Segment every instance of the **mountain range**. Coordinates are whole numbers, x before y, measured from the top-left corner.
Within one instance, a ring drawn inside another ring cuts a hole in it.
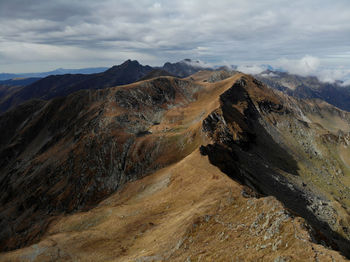
[[[314,98],[323,100],[344,110],[350,111],[350,86],[342,86],[341,83],[336,82],[334,83],[325,83],[318,80],[317,77],[311,76],[305,77],[297,75],[290,74],[285,72],[273,71],[265,71],[258,75],[255,76],[266,84],[273,88],[280,90],[292,96],[299,98]]]
[[[204,70],[199,63],[188,60],[158,68],[140,65],[137,61],[128,61],[98,74],[50,76],[10,92],[11,102],[0,116],[0,246],[0,261],[60,261],[64,260],[119,261],[229,261],[233,258],[239,261],[344,261],[350,257],[350,112],[340,109],[342,102],[338,99],[326,101],[321,97],[301,96],[302,91],[309,95],[309,90],[327,96],[318,80],[300,77],[280,72],[278,77],[264,73],[255,77],[235,71],[221,70]],[[329,102],[339,103],[338,108]],[[301,86],[301,91],[291,92]]]
[[[68,95],[76,91],[84,89],[99,89],[132,83],[138,80],[141,80],[157,76],[172,75],[180,77],[186,77],[193,73],[203,69],[198,62],[193,62],[189,59],[184,60],[173,64],[166,62],[162,68],[153,68],[149,66],[143,66],[136,61],[128,60],[120,65],[114,66],[101,73],[89,74],[73,74],[51,75],[33,82],[28,78],[29,85],[22,84],[26,80],[9,80],[0,82],[0,113],[31,99],[39,99],[48,100],[55,97],[60,97]]]
[[[52,75],[46,77],[42,79],[38,78],[25,78],[0,81],[0,112],[4,112],[13,107],[31,99],[40,99],[47,100],[56,97],[65,96],[76,91],[83,89],[99,89],[131,83],[160,76],[174,76],[182,78],[187,77],[201,70],[214,70],[200,62],[189,59],[185,59],[179,62],[173,63],[166,62],[162,67],[156,67],[144,66],[135,61],[128,60],[121,64],[108,69],[101,73],[89,74],[74,74]],[[269,86],[276,89],[298,98],[317,98],[323,100],[344,110],[350,111],[350,105],[348,102],[350,98],[350,88],[347,86],[342,86],[340,82],[330,83],[325,83],[312,76],[306,77],[291,74],[278,70],[274,70],[270,65],[264,65],[268,70],[254,76]],[[231,68],[225,67],[219,67],[213,71],[230,71],[238,67],[231,66]],[[90,70],[88,67],[85,72]]]

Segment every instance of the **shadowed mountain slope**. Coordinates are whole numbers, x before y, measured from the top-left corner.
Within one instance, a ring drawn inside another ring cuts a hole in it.
[[[83,89],[101,89],[118,85],[128,84],[137,81],[153,70],[150,66],[142,66],[136,61],[127,60],[127,61],[120,65],[111,68],[102,73],[92,74],[75,74],[55,75],[51,75],[40,80],[14,93],[9,97],[0,103],[0,111],[5,111],[12,107],[31,99],[39,99],[48,100],[57,97],[62,97]]]
[[[35,82],[41,79],[42,78],[15,78],[17,79],[4,80],[0,81],[0,86],[26,86]]]
[[[36,239],[52,215],[64,212],[71,212],[94,204],[116,190],[126,182],[140,177],[154,170],[180,159],[191,144],[184,141],[185,146],[179,142],[181,131],[168,132],[163,136],[149,135],[151,126],[157,126],[168,109],[180,104],[185,105],[194,100],[193,94],[200,88],[188,81],[170,78],[160,78],[147,82],[142,82],[135,85],[103,90],[84,90],[66,97],[38,103],[28,102],[0,116],[1,137],[0,146],[0,186],[4,193],[0,197],[1,204],[0,215],[2,248],[15,248],[24,243]]]

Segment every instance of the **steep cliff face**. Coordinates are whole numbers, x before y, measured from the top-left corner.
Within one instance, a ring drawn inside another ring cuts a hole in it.
[[[350,164],[347,159],[349,155],[350,114],[323,102],[311,100],[299,100],[267,87],[252,77],[238,73],[231,76],[201,72],[187,79],[161,77],[124,86],[94,91],[84,90],[66,97],[36,104],[26,104],[1,116],[0,123],[8,123],[13,132],[7,132],[3,124],[0,132],[6,134],[0,143],[0,160],[0,188],[4,193],[0,198],[1,247],[5,250],[15,249],[41,240],[38,251],[35,246],[5,255],[17,259],[35,254],[66,254],[68,259],[83,259],[77,253],[91,254],[91,247],[99,242],[104,254],[98,257],[115,256],[119,259],[147,259],[167,248],[157,259],[165,258],[174,259],[180,251],[190,257],[192,251],[202,247],[189,239],[205,239],[205,232],[229,229],[217,227],[217,221],[243,221],[245,216],[232,217],[235,208],[218,204],[227,191],[233,190],[241,213],[255,205],[256,210],[246,214],[251,230],[270,230],[261,221],[272,221],[271,217],[279,218],[286,234],[297,223],[303,233],[303,240],[280,234],[286,252],[280,254],[281,258],[302,259],[292,252],[292,248],[307,243],[310,249],[306,254],[327,254],[327,250],[311,241],[339,250],[349,256]],[[226,238],[234,241],[235,237],[243,236],[236,245],[249,237],[247,252],[240,254],[241,258],[257,247],[257,240],[274,248],[278,244],[254,233],[233,235]],[[77,211],[90,209],[117,190],[116,196],[106,200],[105,219],[98,215],[99,208],[86,214]],[[108,230],[122,210],[129,219],[117,222],[107,240],[100,235]],[[178,163],[159,172],[166,182],[158,184],[157,173],[144,180],[139,179],[173,163]],[[225,174],[242,185],[231,184],[231,189],[225,187],[226,183]],[[220,209],[215,223],[204,216],[213,214]],[[304,217],[309,229],[301,226],[304,222],[293,217],[297,215]],[[256,216],[261,212],[269,213],[269,219],[264,215],[255,224]],[[192,228],[178,235],[174,233],[179,227]],[[80,232],[84,232],[77,245],[63,243],[73,243]],[[218,245],[217,240],[207,235],[207,239],[213,246]],[[149,233],[158,230],[160,243]],[[275,196],[265,201],[257,198],[266,195]],[[88,235],[97,228],[98,232],[89,240]],[[79,213],[63,218],[59,216],[73,212]],[[141,253],[144,246],[149,246],[149,252]],[[244,198],[252,198],[249,208]],[[278,209],[283,213],[274,214],[272,209]],[[117,240],[119,249],[112,250]],[[134,211],[121,208],[124,204]],[[262,250],[254,259],[266,253]],[[296,244],[288,247],[289,240]],[[125,222],[130,230],[125,232]],[[230,257],[226,252],[221,258]],[[274,208],[268,205],[272,200]],[[43,258],[36,255],[34,260]],[[164,189],[162,194],[155,193]],[[120,205],[120,209],[111,208]],[[200,226],[191,227],[191,223]],[[277,259],[277,255],[268,258]]]

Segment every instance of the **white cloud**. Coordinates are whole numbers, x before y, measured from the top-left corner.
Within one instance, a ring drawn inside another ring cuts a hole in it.
[[[333,83],[338,80],[346,81],[348,77],[349,79],[350,77],[350,71],[349,69],[345,69],[340,68],[336,69],[323,69],[317,72],[317,77],[318,77],[320,81],[324,82]]]
[[[190,60],[187,59],[180,61],[188,65],[199,68],[213,68],[213,65],[210,64],[202,61],[200,60]]]
[[[265,70],[267,69],[261,66],[255,65],[250,66],[248,65],[241,65],[237,67],[237,70],[244,73],[249,74],[259,74]]]
[[[270,73],[264,73],[260,75],[263,77],[280,77],[278,75],[272,72],[268,72]]]
[[[307,55],[299,59],[280,59],[271,63],[274,67],[278,67],[292,74],[295,74],[303,76],[311,76],[309,75],[315,76],[322,82],[333,83],[337,81],[344,81],[344,85],[349,83],[350,77],[350,68],[345,68],[341,66],[329,68],[323,64],[319,58],[313,56]]]
[[[275,63],[275,66],[280,67],[284,69],[290,73],[304,76],[311,75],[315,74],[319,68],[320,64],[320,59],[316,57],[308,55],[307,55],[298,60],[296,59],[287,59],[285,58],[281,59]]]

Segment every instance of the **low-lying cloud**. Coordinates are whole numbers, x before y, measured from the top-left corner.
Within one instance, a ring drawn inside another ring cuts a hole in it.
[[[319,67],[321,63],[319,58],[313,56],[307,55],[298,60],[296,59],[287,59],[285,58],[281,59],[275,63],[276,66],[282,68],[290,73],[305,76],[315,74],[319,68]]]
[[[340,80],[340,81],[344,81],[342,85],[350,85],[350,70],[348,69],[344,69],[340,68],[338,69],[323,69],[317,72],[316,75],[319,79],[320,81],[324,82],[333,83]]]
[[[209,68],[214,68],[214,66],[210,64],[200,60],[195,60],[195,61],[188,59],[184,59],[186,60],[181,61],[188,65],[196,68],[204,68],[202,69]]]
[[[338,81],[342,81],[341,85],[346,86],[350,85],[350,69],[342,67],[336,67],[330,68],[325,65],[320,58],[314,56],[306,55],[298,59],[285,59],[287,58],[278,59],[275,61],[271,61],[271,66],[276,70],[285,71],[289,73],[304,76],[316,76],[321,82],[330,83],[334,83]],[[268,69],[266,65],[241,65],[237,67],[238,71],[249,74],[260,74],[267,77],[277,77],[277,75],[272,72],[264,72]]]
[[[341,67],[331,68],[327,68],[326,65],[322,65],[321,59],[313,56],[307,55],[298,60],[281,59],[274,65],[279,67],[292,74],[295,74],[303,76],[316,76],[321,82],[334,83],[337,81],[344,81],[343,85],[348,85],[350,78],[350,69],[345,69]]]

